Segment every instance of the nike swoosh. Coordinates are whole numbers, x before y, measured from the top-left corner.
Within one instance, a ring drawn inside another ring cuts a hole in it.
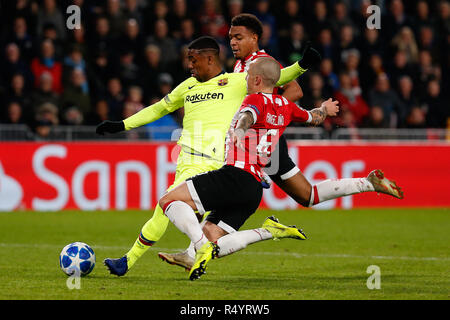
[[[188,85],[188,90],[192,89],[194,86],[197,86],[195,85],[189,87]]]

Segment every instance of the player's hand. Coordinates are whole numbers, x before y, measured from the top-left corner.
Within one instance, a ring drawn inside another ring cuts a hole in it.
[[[319,52],[315,49],[311,47],[311,41],[306,41],[304,45],[300,48],[300,53],[302,57],[298,62],[299,66],[304,69],[309,69],[309,68],[319,64],[322,58]]]
[[[338,107],[339,102],[336,100],[332,100],[332,98],[329,98],[328,100],[322,103],[321,107],[324,108],[327,115],[328,116],[336,116],[339,111],[339,105]]]
[[[244,151],[245,151],[243,145],[242,140],[244,133],[242,129],[238,129],[234,130],[231,130],[231,139],[234,145],[235,145],[240,149]]]
[[[123,121],[115,121],[105,120],[96,127],[96,133],[100,135],[104,135],[106,133],[117,133],[125,130],[125,126]]]

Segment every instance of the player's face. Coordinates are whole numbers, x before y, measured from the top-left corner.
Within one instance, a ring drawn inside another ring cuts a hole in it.
[[[232,26],[229,31],[230,44],[233,54],[236,59],[243,59],[254,51],[258,49],[258,39],[257,35],[245,27],[243,26]]]
[[[188,53],[188,67],[190,71],[192,76],[196,78],[197,80],[203,82],[206,78],[207,80],[208,71],[209,63],[208,65],[209,60],[207,55],[200,53],[196,50],[189,50]]]

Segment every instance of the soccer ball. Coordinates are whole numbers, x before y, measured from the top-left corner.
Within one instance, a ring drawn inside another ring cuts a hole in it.
[[[73,275],[84,276],[90,273],[93,269],[95,265],[96,260],[94,252],[90,246],[82,242],[75,242],[70,244],[69,244],[63,248],[60,254],[60,266],[62,270],[65,274],[69,276]]]

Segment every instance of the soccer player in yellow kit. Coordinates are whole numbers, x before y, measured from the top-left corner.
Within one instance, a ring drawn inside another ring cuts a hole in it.
[[[159,102],[146,108],[122,121],[104,121],[96,129],[97,134],[113,133],[133,129],[154,121],[184,106],[185,110],[182,133],[178,143],[181,149],[177,162],[175,180],[168,190],[170,190],[189,178],[202,173],[218,169],[223,167],[225,139],[232,119],[247,94],[246,79],[247,73],[227,73],[223,71],[219,56],[219,47],[216,41],[210,37],[200,37],[192,42],[188,48],[189,68],[193,76],[180,84],[171,92]],[[139,236],[132,247],[121,259],[105,259],[105,264],[113,275],[123,276],[147,250],[152,245],[161,238],[167,227],[169,221],[158,204],[155,209],[153,216],[142,228]],[[281,76],[277,86],[290,82],[306,71],[297,62],[281,71]]]

